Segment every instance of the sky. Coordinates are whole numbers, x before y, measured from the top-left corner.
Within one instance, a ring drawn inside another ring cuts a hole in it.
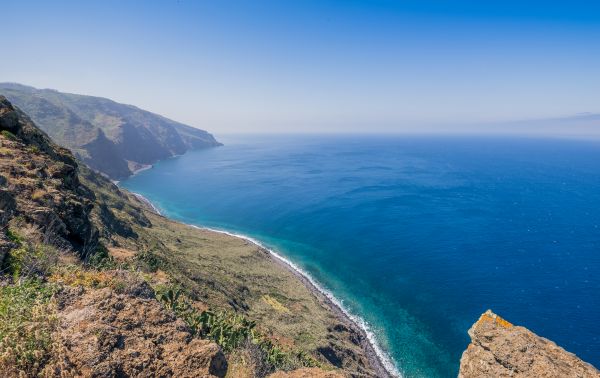
[[[421,0],[393,1],[263,0],[65,1],[2,0],[2,28],[4,40],[0,60],[0,82],[13,82],[68,92],[100,96],[140,107],[185,123],[219,133],[284,132],[388,132],[443,131],[499,125],[509,121],[568,117],[588,113],[600,113],[600,1],[511,1]]]

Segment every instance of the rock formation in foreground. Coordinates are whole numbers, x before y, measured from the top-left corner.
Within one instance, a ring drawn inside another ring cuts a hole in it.
[[[194,337],[183,320],[177,318],[157,301],[153,289],[145,282],[129,272],[109,271],[103,275],[112,280],[120,280],[123,284],[117,288],[106,287],[97,290],[80,286],[64,288],[56,297],[58,304],[57,318],[58,324],[55,336],[56,352],[45,373],[51,376],[116,377],[154,376],[159,377],[224,377],[227,372],[226,357],[216,343]]]
[[[471,342],[461,358],[460,365],[459,378],[502,377],[576,377],[584,378],[600,377],[600,372],[591,365],[581,360],[573,354],[566,351],[551,341],[538,336],[524,327],[514,325],[505,320],[488,310],[479,319],[468,332]]]

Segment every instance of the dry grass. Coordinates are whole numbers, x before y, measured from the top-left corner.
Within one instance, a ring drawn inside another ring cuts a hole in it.
[[[135,257],[136,253],[135,251],[129,249],[113,247],[109,247],[108,250],[109,255],[113,257],[116,261],[121,262],[129,261]]]
[[[116,284],[114,281],[114,276],[105,271],[92,270],[85,269],[79,266],[58,267],[49,277],[49,281],[55,283],[60,283],[69,286],[75,287],[96,288],[100,288],[112,286]]]
[[[255,364],[251,355],[245,350],[239,350],[229,356],[228,361],[228,369],[227,373],[226,378],[254,378],[258,375],[255,372]]]
[[[272,307],[275,311],[283,313],[290,313],[290,310],[286,307],[284,306],[276,299],[268,295],[264,295],[262,298],[264,302],[265,302]]]
[[[173,281],[179,283],[191,294],[198,293],[200,299],[212,308],[223,309],[231,309],[232,301],[247,308],[244,312],[249,318],[256,321],[261,330],[278,338],[292,340],[293,347],[310,352],[320,346],[329,344],[329,328],[339,323],[338,317],[330,310],[290,271],[284,268],[269,255],[252,244],[239,238],[204,230],[199,230],[167,219],[148,212],[146,214],[154,226],[150,229],[138,229],[141,239],[150,240],[159,240],[166,248],[164,252],[156,251],[166,263],[162,269],[167,270]],[[353,349],[359,348],[346,342],[347,347]],[[289,308],[301,309],[293,312]]]
[[[37,201],[44,199],[44,197],[49,193],[45,190],[41,189],[37,189],[32,193],[31,198],[32,200]]]
[[[85,268],[80,265],[70,265],[72,266],[57,267],[52,274],[48,277],[48,281],[55,284],[73,287],[80,287],[91,290],[106,288],[110,288],[117,293],[124,293],[131,287],[139,282],[146,280],[146,277],[141,273],[123,269],[99,270],[92,268]]]
[[[57,324],[55,313],[55,307],[51,300],[53,293],[53,287],[34,280],[29,280],[0,288],[0,376],[7,377],[36,376],[41,373],[45,363],[51,356],[53,346],[52,334]]]

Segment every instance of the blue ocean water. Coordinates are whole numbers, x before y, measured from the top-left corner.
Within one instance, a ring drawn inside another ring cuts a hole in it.
[[[122,186],[146,196],[167,215],[183,222],[228,230],[252,236],[294,261],[343,301],[346,308],[368,321],[383,347],[406,376],[447,377],[456,376],[461,354],[469,342],[467,330],[480,314],[489,308],[506,318],[552,340],[596,366],[600,364],[600,142],[551,139],[461,137],[340,136],[261,136],[222,137],[225,147],[194,151],[166,161],[123,182]]]

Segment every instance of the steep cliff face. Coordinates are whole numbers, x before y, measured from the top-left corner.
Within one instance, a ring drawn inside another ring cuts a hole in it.
[[[79,181],[76,162],[69,151],[55,145],[45,134],[35,127],[29,118],[9,103],[4,97],[0,96],[0,174],[0,228],[5,229],[9,221],[13,220],[34,226],[43,234],[52,238],[47,241],[58,247],[71,249],[83,255],[92,251],[98,244],[98,231],[90,219],[94,198],[94,194]],[[5,235],[0,235],[0,244],[7,244]]]
[[[63,93],[46,89],[39,89],[12,83],[0,83],[0,92],[32,118],[35,123],[58,143],[72,150],[78,158],[90,166],[114,179],[126,178],[137,168],[176,155],[182,154],[190,149],[212,147],[220,145],[210,133],[191,127],[129,105],[122,104],[103,98]]]
[[[565,377],[596,378],[600,377],[600,372],[591,365],[582,361],[574,355],[564,350],[551,341],[536,335],[524,327],[514,325],[505,320],[488,310],[472,327],[468,332],[471,339],[471,343],[461,357],[459,378],[501,377]]]

